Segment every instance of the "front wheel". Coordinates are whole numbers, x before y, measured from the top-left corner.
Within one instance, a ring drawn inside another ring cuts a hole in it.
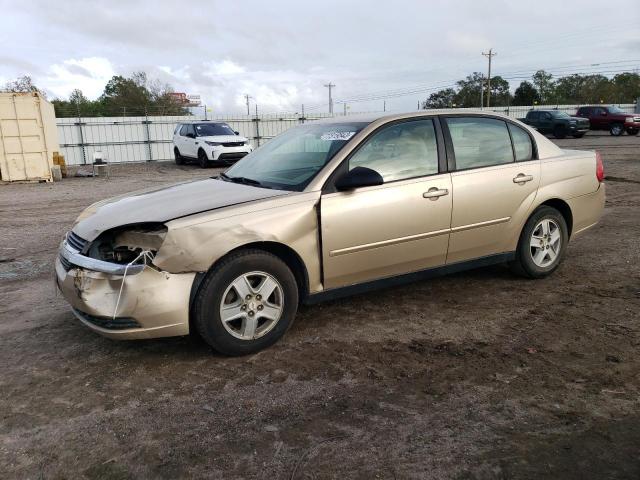
[[[194,323],[197,330],[207,343],[220,353],[234,356],[254,353],[271,345],[281,338],[293,322],[298,307],[298,290],[295,278],[288,266],[279,258],[269,253],[259,250],[246,250],[230,255],[206,276],[196,295],[194,306]]]
[[[614,136],[621,136],[624,131],[624,126],[619,123],[615,123],[617,124],[613,124],[610,128],[610,134]]]
[[[206,154],[203,150],[199,150],[198,155],[198,162],[200,167],[202,168],[206,168],[209,166],[209,162],[208,158]]]
[[[572,136],[575,138],[580,138],[584,137],[585,133],[583,132],[579,133],[577,133]]]
[[[565,127],[561,126],[558,126],[554,128],[554,132],[553,133],[555,138],[560,139],[564,139],[566,136],[566,131]]]
[[[640,129],[635,129],[631,128],[633,129],[628,129],[627,132],[628,134],[633,136],[638,134],[638,133],[640,130]]]
[[[519,274],[531,278],[543,278],[555,271],[563,259],[568,245],[569,234],[565,219],[559,211],[549,206],[542,206],[535,210],[526,223],[521,233],[516,253],[516,258],[511,265],[512,269]]]

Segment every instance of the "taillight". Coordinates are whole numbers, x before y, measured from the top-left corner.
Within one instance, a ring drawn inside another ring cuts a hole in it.
[[[601,153],[596,151],[596,177],[599,182],[603,182],[605,178],[604,167],[601,154],[599,154]]]

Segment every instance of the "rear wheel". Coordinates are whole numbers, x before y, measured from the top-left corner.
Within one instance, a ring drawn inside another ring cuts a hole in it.
[[[200,167],[202,168],[206,168],[209,166],[209,162],[208,158],[206,154],[203,150],[199,150],[198,153],[198,162]]]
[[[183,165],[184,163],[184,159],[181,155],[177,147],[174,148],[174,153],[175,163],[178,165]]]
[[[256,352],[271,345],[281,338],[293,322],[298,307],[298,289],[294,275],[284,262],[272,254],[258,250],[247,250],[230,255],[206,276],[196,296],[194,306],[194,322],[197,330],[207,343],[221,353],[228,355],[242,355]]]
[[[623,124],[619,123],[614,123],[610,128],[610,134],[614,136],[620,136],[624,132],[624,128]]]
[[[564,126],[559,125],[554,128],[554,137],[558,139],[562,139],[566,137],[566,130]]]
[[[516,259],[511,263],[512,270],[521,275],[531,278],[543,278],[551,274],[557,268],[564,258],[569,239],[568,230],[565,219],[559,211],[549,206],[542,206],[534,211],[522,230],[516,253]]]

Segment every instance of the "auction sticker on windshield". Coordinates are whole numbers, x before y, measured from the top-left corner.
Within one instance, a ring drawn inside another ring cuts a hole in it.
[[[345,141],[350,139],[354,136],[356,132],[350,131],[334,131],[330,132],[327,132],[321,135],[320,139],[326,141],[334,141],[338,140]]]

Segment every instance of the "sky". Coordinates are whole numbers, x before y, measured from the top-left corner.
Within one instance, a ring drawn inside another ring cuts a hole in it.
[[[439,88],[450,86],[473,71],[486,71],[488,59],[480,54],[494,48],[492,75],[501,75],[510,81],[512,89],[540,68],[560,76],[569,73],[640,71],[640,2],[635,0],[613,8],[599,0],[480,1],[476,0],[315,1],[309,0],[280,1],[204,0],[197,2],[164,1],[0,0],[0,85],[26,74],[51,98],[65,98],[77,87],[89,98],[97,98],[112,75],[129,75],[136,71],[146,71],[148,76],[170,84],[175,91],[199,95],[210,110],[219,114],[247,113],[244,94],[250,94],[252,114],[257,103],[260,113],[299,112],[304,104],[307,112],[328,111],[328,82],[333,84],[334,111],[404,111],[417,109],[417,103]]]

